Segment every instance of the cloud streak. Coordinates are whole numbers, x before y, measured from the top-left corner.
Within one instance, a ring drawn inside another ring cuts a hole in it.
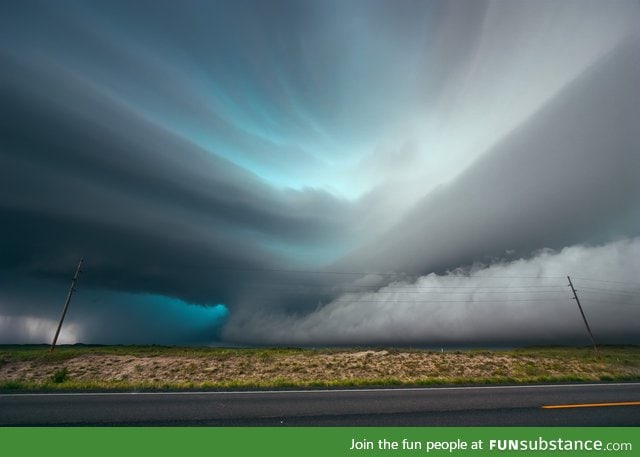
[[[43,322],[56,321],[74,264],[83,256],[86,264],[69,318],[80,341],[215,342],[221,338],[257,343],[285,341],[280,326],[290,321],[292,339],[314,344],[301,336],[312,322],[334,322],[325,315],[355,311],[345,292],[357,284],[377,287],[496,260],[526,259],[542,249],[603,245],[640,236],[640,176],[639,94],[640,8],[635,1],[598,2],[400,1],[313,2],[269,1],[159,3],[155,2],[47,2],[33,0],[0,6],[0,269],[0,314],[3,318],[2,341],[50,340]],[[314,337],[317,342],[381,342],[419,341],[422,332],[398,337],[398,327],[382,327],[384,319],[401,323],[407,314],[379,310],[365,319],[358,310],[361,330],[379,326],[380,334],[341,327]],[[123,313],[137,324],[110,331]],[[458,333],[459,343],[483,340],[483,335]],[[226,308],[228,317],[212,313],[218,304]],[[518,335],[505,329],[500,342]],[[257,317],[271,332],[255,327]]]

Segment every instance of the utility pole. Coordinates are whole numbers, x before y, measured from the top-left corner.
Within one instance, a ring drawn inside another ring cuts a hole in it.
[[[81,271],[80,269],[83,262],[82,257],[79,262],[72,280],[64,306],[60,321],[55,334],[50,350],[50,352],[53,352],[67,311],[68,307],[78,279],[79,274]]]
[[[596,359],[598,359],[599,355],[595,339],[589,325],[580,303],[575,289],[569,276],[567,276],[569,283],[568,285],[570,286],[578,306],[586,327],[592,341]]]

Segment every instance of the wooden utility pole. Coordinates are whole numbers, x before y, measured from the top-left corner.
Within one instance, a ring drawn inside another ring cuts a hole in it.
[[[64,306],[60,321],[55,334],[50,350],[50,352],[53,352],[58,339],[65,316],[73,293],[77,282],[83,260],[82,257],[79,262],[72,280]]]
[[[570,286],[579,309],[590,337],[593,344],[596,359],[599,358],[599,353],[597,347],[596,342],[587,320],[580,303],[575,289],[569,276],[567,276],[569,283],[568,285]]]

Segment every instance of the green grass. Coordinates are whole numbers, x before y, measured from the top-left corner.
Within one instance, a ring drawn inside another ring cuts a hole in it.
[[[347,369],[368,370],[369,357],[348,362],[341,360],[320,364],[318,356],[360,352],[368,348],[303,349],[299,348],[222,348],[155,346],[108,346],[78,345],[57,347],[52,354],[46,345],[0,345],[0,369],[15,362],[30,362],[33,366],[44,367],[51,373],[48,379],[36,381],[26,379],[12,380],[0,378],[0,391],[31,390],[96,390],[101,389],[120,390],[195,389],[252,389],[358,387],[412,385],[422,386],[437,385],[535,383],[597,381],[627,381],[640,380],[640,346],[600,346],[600,357],[595,359],[593,349],[589,347],[547,346],[501,350],[482,349],[441,353],[417,349],[377,348],[372,350],[385,350],[392,356],[400,353],[423,354],[433,357],[435,369],[430,375],[416,378],[409,382],[394,376],[363,376],[354,372],[341,376]],[[84,355],[125,356],[140,358],[165,356],[184,357],[192,361],[179,368],[170,368],[171,373],[180,372],[186,380],[172,381],[155,376],[143,381],[89,379],[85,380],[74,379],[65,365],[71,360]],[[237,379],[190,381],[188,376],[199,371],[193,359],[214,359],[222,364],[232,360],[238,367]],[[487,370],[484,377],[465,377],[459,369],[460,357],[464,360],[474,360]],[[305,368],[329,367],[335,375],[334,379],[308,377],[296,380],[292,375],[304,374]],[[257,361],[267,366],[274,376],[266,379],[245,379]],[[507,357],[518,362],[517,369],[509,370],[490,360],[484,362],[477,358],[482,357]],[[285,357],[296,356],[296,366],[287,365]],[[413,362],[406,365],[405,370],[419,369],[419,364]],[[566,371],[569,365],[575,367],[575,373]],[[288,368],[289,375],[280,373]]]
[[[51,377],[51,381],[56,384],[64,383],[66,379],[67,381],[68,375],[68,371],[66,367],[62,367],[64,368],[55,371]]]
[[[587,361],[595,359],[593,347],[541,346],[543,347],[530,347],[515,349],[507,352],[517,355],[526,355],[542,357],[552,357],[560,359],[582,360]],[[640,366],[640,347],[633,345],[604,345],[598,347],[599,353],[599,361],[606,362],[616,362],[622,359],[627,359],[635,363],[635,366]]]
[[[57,346],[52,353],[49,345],[0,345],[0,362],[10,356],[12,360],[27,361],[35,360],[46,362],[57,362],[71,359],[85,354],[100,355],[112,355],[145,357],[162,356],[174,356],[207,357],[214,356],[222,358],[226,357],[251,355],[264,358],[301,353],[313,353],[318,351],[311,349],[289,348],[219,348],[172,346],[144,345],[116,345],[112,346],[94,345],[78,345],[69,346]]]

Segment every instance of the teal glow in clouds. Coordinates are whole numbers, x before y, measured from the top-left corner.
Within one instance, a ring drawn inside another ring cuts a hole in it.
[[[400,341],[401,327],[366,324],[362,308],[356,309],[363,326],[356,334],[333,324],[346,289],[374,276],[378,286],[471,265],[531,257],[542,249],[603,246],[640,236],[639,161],[640,6],[637,1],[330,1],[70,1],[52,2],[32,0],[0,5],[0,333],[6,341],[49,340],[44,322],[55,320],[69,274],[80,256],[86,259],[77,301],[69,317],[81,341],[214,342],[224,335],[227,340],[278,343],[282,322],[292,322],[294,336],[313,319],[330,341]],[[140,317],[152,314],[156,322],[104,333],[125,309]],[[485,334],[463,335],[457,337],[463,344],[481,341]],[[80,291],[112,294],[96,303]],[[224,303],[230,316],[218,315],[217,303]],[[488,333],[501,333],[499,319]],[[176,303],[148,297],[174,297]],[[269,322],[269,335],[259,322]],[[394,322],[409,322],[399,314]]]

